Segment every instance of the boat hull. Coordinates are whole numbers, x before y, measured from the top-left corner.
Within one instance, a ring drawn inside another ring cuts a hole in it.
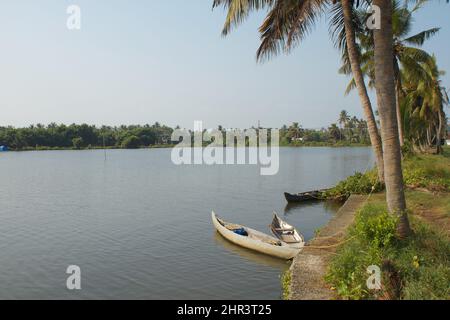
[[[218,220],[216,214],[212,211],[212,221],[215,228],[224,238],[235,244],[245,248],[278,258],[282,259],[289,260],[295,257],[301,250],[300,248],[295,248],[288,245],[284,243],[280,246],[278,246],[263,242],[253,238],[239,235],[223,226]],[[275,241],[279,241],[278,239],[269,236],[256,230],[250,228],[244,227],[249,234],[264,237],[269,237]]]
[[[299,202],[314,201],[321,200],[322,198],[322,191],[311,191],[313,192],[308,192],[296,194],[291,194],[286,192],[284,193],[285,197],[286,200],[290,203]]]

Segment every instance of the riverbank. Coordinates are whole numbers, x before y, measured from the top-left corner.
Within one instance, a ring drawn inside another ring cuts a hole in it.
[[[339,244],[345,239],[345,234],[348,227],[353,223],[356,212],[365,202],[366,197],[361,195],[352,195],[341,208],[333,219],[329,221],[327,225],[320,230],[316,236],[310,241],[307,244],[300,254],[294,259],[286,277],[290,280],[285,286],[284,297],[290,300],[329,300],[335,298],[335,293],[331,290],[324,280],[330,260],[335,253]]]
[[[108,146],[104,147],[100,146],[93,146],[84,148],[64,147],[38,147],[30,148],[32,147],[18,149],[10,148],[7,152],[15,152],[38,151],[78,151],[101,150],[128,150],[151,149],[172,149],[177,145],[171,144],[160,144],[158,145],[144,146],[133,148],[128,148],[116,146]],[[303,143],[301,144],[287,144],[278,146],[281,148],[305,148],[309,147],[322,148],[328,147],[329,148],[349,148],[366,147],[370,146],[363,144],[343,144],[321,143]]]
[[[396,219],[388,214],[383,191],[368,196],[363,193],[370,193],[372,180],[365,175],[356,175],[340,183],[334,190],[343,194],[359,191],[363,194],[359,196],[352,195],[335,218],[314,238],[300,255],[295,259],[289,272],[284,278],[285,297],[291,299],[448,299],[450,292],[448,286],[450,272],[450,148],[445,148],[443,155],[419,155],[411,156],[404,160],[404,176],[407,187],[406,196],[409,217],[414,234],[406,240],[396,239],[395,234]],[[382,285],[380,290],[368,290],[366,282],[368,278],[367,267],[373,265],[379,266],[382,272]],[[364,205],[353,206],[354,199],[363,199]],[[334,226],[340,223],[340,228]]]

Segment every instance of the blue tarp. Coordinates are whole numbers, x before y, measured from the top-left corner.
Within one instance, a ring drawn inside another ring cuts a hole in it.
[[[8,147],[6,146],[2,146],[4,145],[0,146],[0,152],[8,151]]]

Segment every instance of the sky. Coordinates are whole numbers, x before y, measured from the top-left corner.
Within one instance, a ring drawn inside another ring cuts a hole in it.
[[[320,128],[337,121],[339,112],[344,109],[354,116],[363,117],[357,94],[343,95],[349,79],[337,73],[340,63],[339,52],[332,46],[325,17],[319,21],[311,34],[289,55],[282,55],[262,64],[256,62],[255,55],[259,42],[258,28],[264,17],[263,12],[253,14],[245,23],[225,38],[220,35],[226,12],[221,7],[212,11],[212,0],[38,0],[2,0],[0,6],[0,126],[25,126],[38,123],[85,123],[99,125],[144,124],[158,122],[172,126],[192,128],[195,120],[202,120],[206,129],[218,126],[246,128],[260,123],[266,127],[277,127],[299,121],[305,128]],[[432,0],[416,16],[413,32],[433,27],[443,27],[438,35],[426,43],[423,49],[436,54],[440,68],[450,72],[450,7],[444,1]],[[69,30],[66,25],[69,16],[66,12],[68,6],[75,4],[81,8],[81,30]],[[443,85],[450,88],[450,73],[443,77]]]

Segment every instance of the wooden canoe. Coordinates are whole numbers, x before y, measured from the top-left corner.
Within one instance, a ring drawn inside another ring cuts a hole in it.
[[[272,233],[280,240],[295,248],[300,249],[304,247],[305,243],[303,236],[291,225],[284,221],[275,213],[274,215],[272,223],[270,226]]]
[[[299,253],[301,249],[293,247],[276,238],[250,228],[235,224],[228,223],[220,218],[212,211],[212,222],[217,231],[225,238],[231,242],[242,247],[275,257],[288,260],[294,258]],[[246,235],[236,233],[235,231],[240,231],[245,230]]]
[[[288,202],[301,202],[317,200],[322,200],[323,198],[322,193],[328,190],[326,189],[322,189],[324,190],[320,190],[305,192],[301,193],[293,194],[286,192],[284,193],[285,197]]]

